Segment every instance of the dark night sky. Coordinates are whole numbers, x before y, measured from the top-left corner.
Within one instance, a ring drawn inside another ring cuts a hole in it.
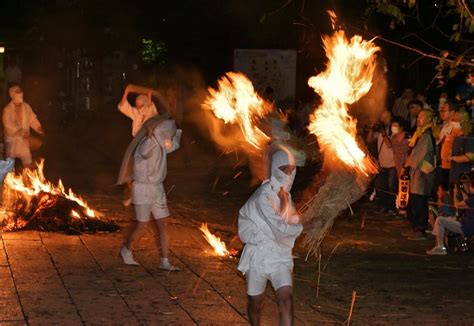
[[[406,25],[393,30],[388,28],[388,17],[378,16],[364,23],[360,18],[366,4],[366,0],[350,1],[306,1],[303,17],[300,12],[304,0],[296,0],[282,10],[269,14],[286,2],[271,0],[199,0],[162,1],[152,0],[124,1],[103,0],[99,1],[87,0],[19,0],[15,1],[2,1],[0,8],[2,15],[0,22],[0,40],[20,51],[36,51],[45,45],[66,48],[82,47],[91,53],[99,56],[117,49],[139,53],[142,37],[166,41],[169,50],[168,61],[195,65],[203,71],[207,80],[211,81],[232,67],[232,49],[237,48],[293,48],[299,50],[298,67],[302,80],[316,68],[321,68],[325,60],[319,35],[331,32],[326,10],[335,9],[343,23],[363,28],[365,23],[373,34],[384,33],[388,38],[429,51],[433,51],[409,33],[416,29],[417,22],[409,19]],[[432,76],[436,62],[424,59],[410,68],[409,74],[400,67],[406,62],[413,62],[415,55],[379,41],[389,62],[395,90],[412,83],[419,87],[426,85]],[[425,6],[421,20],[429,22],[436,13],[432,0],[420,0],[419,3]],[[451,45],[427,30],[422,35],[426,40],[441,48]],[[452,22],[446,20],[445,25],[449,27]],[[266,13],[266,17],[262,23],[261,18]],[[347,27],[349,34],[354,31]]]

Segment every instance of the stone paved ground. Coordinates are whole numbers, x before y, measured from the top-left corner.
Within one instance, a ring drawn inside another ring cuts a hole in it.
[[[2,281],[0,296],[0,324],[59,325],[113,325],[133,325],[137,324],[156,325],[218,325],[227,324],[232,325],[247,324],[246,310],[245,281],[237,271],[235,259],[222,259],[210,254],[210,249],[198,231],[197,224],[181,216],[172,220],[172,237],[173,259],[183,270],[179,272],[170,273],[158,270],[159,254],[155,245],[155,234],[152,227],[147,235],[136,247],[136,256],[142,267],[125,266],[117,255],[125,233],[75,236],[59,234],[27,231],[1,234],[0,251],[0,273]],[[331,319],[317,312],[310,302],[302,301],[296,296],[296,324],[310,324],[333,323]],[[99,206],[123,225],[125,230],[131,225],[132,211],[121,209],[119,199],[99,196],[91,201],[103,203]],[[264,324],[274,324],[277,309],[272,291],[268,288],[264,317]]]
[[[218,258],[208,253],[210,249],[198,230],[200,222],[209,222],[210,229],[234,248],[240,245],[236,236],[236,219],[238,210],[251,192],[248,171],[237,164],[240,158],[229,155],[221,157],[194,155],[198,158],[189,167],[179,156],[171,156],[166,188],[169,192],[170,206],[172,213],[172,258],[183,270],[176,273],[166,273],[158,269],[159,255],[152,230],[136,247],[136,256],[142,265],[138,267],[125,266],[118,256],[120,246],[133,221],[132,209],[124,209],[121,204],[121,191],[113,187],[116,172],[108,156],[86,155],[80,150],[56,152],[69,153],[72,158],[62,157],[46,162],[47,176],[53,180],[61,177],[79,193],[91,193],[87,198],[92,206],[121,225],[121,233],[72,236],[37,232],[2,233],[0,241],[0,325],[194,325],[232,325],[247,324],[245,309],[246,302],[244,278],[236,271],[237,260]],[[320,264],[312,257],[305,261],[306,251],[298,242],[295,263],[295,308],[297,325],[341,324],[347,319],[353,291],[357,293],[351,325],[473,325],[474,254],[470,253],[435,257],[427,257],[424,252],[433,245],[433,241],[409,242],[401,233],[410,229],[403,219],[378,215],[373,212],[373,205],[363,202],[353,207],[354,215],[345,214],[338,219],[334,228],[324,242]],[[272,290],[268,287],[264,315],[264,325],[275,325],[277,311]],[[300,182],[309,177],[297,174],[296,184],[303,188]]]
[[[98,208],[122,226],[121,233],[72,236],[62,234],[26,231],[1,234],[0,255],[0,325],[194,325],[232,325],[247,324],[245,282],[236,269],[237,260],[215,257],[198,230],[201,221],[218,219],[219,214],[233,216],[232,205],[203,204],[203,201],[172,200],[170,207],[175,214],[172,220],[172,258],[183,270],[179,272],[169,273],[158,270],[159,257],[154,229],[150,228],[146,236],[135,248],[141,267],[125,266],[118,256],[118,250],[133,220],[133,210],[122,208],[119,195],[94,195],[89,197],[92,206]],[[342,216],[324,243],[321,266],[312,258],[305,262],[305,249],[298,245],[295,262],[295,301],[296,321],[298,325],[310,325],[341,324],[347,319],[353,290],[357,293],[352,320],[352,325],[473,325],[474,319],[472,300],[474,257],[473,253],[451,255],[444,257],[427,257],[423,252],[432,245],[432,241],[409,242],[400,234],[408,228],[403,220],[366,213],[372,208],[365,203],[354,206],[354,216]],[[224,224],[210,223],[209,228],[234,247],[239,247],[232,218],[228,216]],[[269,285],[263,319],[265,325],[274,325],[278,314],[273,293]],[[233,202],[230,196],[225,202]]]

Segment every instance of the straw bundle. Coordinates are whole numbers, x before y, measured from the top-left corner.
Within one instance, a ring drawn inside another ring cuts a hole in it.
[[[303,221],[312,221],[312,225],[304,234],[303,244],[309,249],[309,254],[313,254],[317,255],[318,250],[325,236],[333,226],[335,218],[344,210],[351,207],[349,206],[362,197],[367,189],[372,176],[362,174],[346,168],[341,167],[340,163],[330,173],[325,182],[320,188],[316,195],[312,197],[310,201],[305,204],[307,208],[302,217]]]

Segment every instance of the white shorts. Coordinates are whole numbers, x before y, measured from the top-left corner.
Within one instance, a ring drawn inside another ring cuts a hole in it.
[[[156,220],[168,217],[170,214],[166,202],[163,204],[156,203],[154,204],[143,204],[139,205],[135,204],[134,206],[136,218],[138,222],[149,222],[151,214],[153,214],[153,218]]]
[[[166,195],[163,184],[148,184],[133,182],[132,189],[132,202],[134,203],[136,219],[140,222],[147,222],[150,220],[150,216],[152,213],[155,220],[167,217],[170,215],[168,208]]]
[[[170,215],[167,204],[166,194],[164,190],[163,184],[154,185],[140,184],[134,182],[132,195],[134,204],[136,219],[140,222],[146,222],[150,221],[150,216],[152,213],[155,220],[167,217]]]
[[[284,264],[279,268],[270,274],[263,273],[259,273],[253,269],[251,269],[246,273],[247,287],[247,294],[251,296],[259,295],[265,292],[266,285],[269,279],[275,291],[284,286],[293,286],[292,268]]]

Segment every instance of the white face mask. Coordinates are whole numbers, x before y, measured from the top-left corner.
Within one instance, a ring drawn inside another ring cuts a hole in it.
[[[282,188],[286,191],[289,192],[291,189],[294,182],[295,177],[296,173],[296,169],[295,168],[289,176],[278,168],[275,169],[274,170],[272,166],[272,174],[270,178],[270,182],[273,188],[277,193],[281,187]]]
[[[443,104],[447,102],[447,99],[443,97],[444,98],[439,98],[439,104]]]
[[[400,127],[392,126],[391,129],[392,134],[396,134],[399,133],[400,129],[398,128]]]
[[[23,102],[23,93],[15,93],[12,98],[12,102],[15,104],[22,104]]]
[[[13,103],[18,105],[23,103],[23,93],[21,90],[18,86],[14,86],[9,89],[9,94],[11,98]]]
[[[284,172],[279,169],[279,167],[287,165],[294,165],[294,162],[290,162],[288,158],[290,154],[282,151],[278,151],[272,155],[270,183],[274,191],[278,193],[281,187],[288,192],[291,190],[295,178],[296,172],[295,168],[289,176]],[[290,160],[294,161],[293,156]]]

